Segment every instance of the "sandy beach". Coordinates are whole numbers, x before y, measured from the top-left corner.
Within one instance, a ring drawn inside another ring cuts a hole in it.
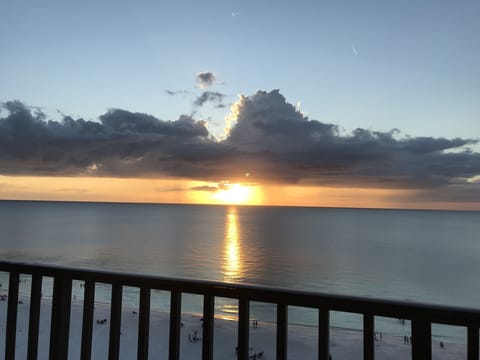
[[[317,349],[317,329],[313,327],[294,325],[289,325],[288,332],[289,339],[288,348],[289,359],[316,359]],[[362,332],[335,328],[331,328],[330,345],[332,359],[362,359]],[[201,359],[202,316],[183,312],[181,334],[181,359]],[[237,324],[235,320],[216,317],[214,335],[214,358],[219,359],[236,359],[236,351]],[[151,358],[167,358],[168,350],[168,334],[169,316],[168,312],[151,309],[149,352]],[[108,344],[110,309],[108,304],[96,303],[95,307],[92,351],[93,359],[107,359]],[[121,336],[121,359],[136,359],[138,315],[136,308],[124,306],[122,315]],[[275,359],[275,324],[258,322],[258,327],[250,327],[250,345],[252,354],[263,352],[263,359]],[[410,345],[404,343],[403,337],[382,334],[382,339],[375,342],[376,359],[409,359],[411,352]],[[79,359],[80,350],[82,315],[82,302],[72,298],[69,352],[69,359]],[[21,295],[18,309],[16,350],[18,358],[25,358],[28,329],[29,298]],[[39,359],[48,359],[49,330],[51,309],[51,299],[46,298],[42,300],[40,323]],[[443,350],[435,340],[432,344],[433,359],[466,359],[465,344],[445,343]],[[7,301],[0,301],[0,353],[4,354]],[[99,324],[96,320],[108,319],[105,324]],[[196,336],[199,340],[193,341]]]

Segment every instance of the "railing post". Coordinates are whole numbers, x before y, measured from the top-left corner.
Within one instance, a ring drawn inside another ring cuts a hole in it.
[[[148,360],[149,331],[150,321],[150,300],[151,292],[149,288],[144,286],[140,288],[140,300],[139,313],[138,334],[137,359]]]
[[[180,333],[181,311],[181,299],[182,295],[180,291],[176,290],[171,291],[170,312],[170,322],[169,345],[169,360],[179,360],[180,354]]]
[[[250,319],[249,302],[247,298],[241,297],[239,300],[239,308],[238,331],[238,360],[247,360],[249,357],[249,327]]]
[[[431,345],[431,323],[425,320],[421,319],[413,319],[412,322],[412,360],[431,360],[432,356]]]
[[[287,360],[288,348],[288,308],[286,304],[280,303],[277,306],[277,315],[276,338],[276,360]]]
[[[479,360],[479,329],[478,324],[468,325],[468,338],[467,359],[470,360]]]
[[[119,360],[120,341],[121,321],[122,295],[122,285],[117,283],[113,283],[111,292],[112,294],[111,306],[110,323],[109,346],[109,360]]]
[[[209,360],[213,359],[213,342],[214,333],[213,329],[214,325],[214,297],[211,295],[204,295],[203,316],[203,331],[202,336],[203,340],[202,347],[202,360]]]
[[[83,314],[82,327],[81,350],[81,360],[90,360],[91,358],[92,341],[93,323],[94,309],[95,287],[95,283],[91,280],[87,280],[84,284],[84,293]]]
[[[363,354],[364,352],[363,360],[373,360],[375,355],[374,346],[374,316],[371,314],[363,314]]]
[[[36,273],[32,275],[30,308],[29,319],[28,344],[27,360],[37,360],[38,354],[38,347],[39,325],[40,316],[41,300],[42,274]]]
[[[52,360],[68,360],[68,355],[69,331],[71,303],[71,298],[72,280],[62,275],[54,277],[54,282],[52,308],[51,321],[49,359]]]
[[[19,272],[10,272],[9,275],[8,301],[7,316],[6,332],[5,355],[5,360],[15,360],[16,333],[18,302],[19,278]]]
[[[28,346],[24,351],[28,360],[34,360],[38,357],[39,323],[42,304],[42,277],[53,277],[53,296],[51,304],[49,351],[48,360],[68,360],[71,303],[72,299],[72,279],[86,279],[83,309],[81,360],[91,360],[95,286],[95,279],[112,285],[109,348],[109,359],[115,360],[119,358],[122,308],[122,284],[140,287],[140,297],[137,359],[147,359],[148,353],[151,288],[171,291],[169,359],[178,360],[180,356],[181,312],[182,291],[204,295],[204,318],[202,358],[206,360],[213,358],[214,313],[215,295],[238,300],[238,359],[249,360],[250,300],[277,303],[276,358],[284,360],[287,356],[288,344],[288,306],[292,303],[296,306],[317,307],[319,312],[318,357],[322,360],[329,358],[329,316],[331,309],[338,311],[349,311],[363,315],[364,337],[363,359],[368,360],[374,359],[375,353],[374,321],[376,316],[404,317],[411,320],[412,360],[432,360],[432,322],[468,327],[467,355],[469,360],[479,360],[480,310],[462,309],[445,306],[357,298],[250,286],[191,280],[181,280],[132,274],[117,274],[106,272],[12,263],[0,260],[0,271],[6,271],[9,277],[4,360],[15,360],[20,274],[32,274],[29,315]]]
[[[330,352],[329,351],[329,309],[319,309],[319,317],[318,332],[319,330],[318,339],[318,360],[325,360],[329,359]]]

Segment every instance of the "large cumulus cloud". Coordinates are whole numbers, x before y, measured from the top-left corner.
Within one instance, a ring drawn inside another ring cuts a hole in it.
[[[284,98],[277,89],[270,92],[260,91],[250,97],[242,96],[232,107],[230,131],[224,140],[216,140],[210,135],[205,123],[185,115],[174,121],[163,121],[150,115],[114,109],[99,117],[99,123],[66,117],[60,122],[48,120],[41,112],[34,112],[18,101],[2,104],[7,113],[0,121],[0,174],[78,175],[85,174],[104,176],[132,177],[149,176],[154,177],[171,176],[213,181],[245,179],[245,173],[249,173],[249,182],[263,182],[321,184],[332,186],[350,186],[425,189],[443,188],[462,189],[462,195],[470,188],[478,189],[479,183],[471,179],[480,174],[480,154],[469,150],[468,146],[477,143],[477,139],[417,137],[401,137],[397,130],[382,132],[359,129],[345,135],[337,125],[308,119]]]
[[[398,130],[382,132],[358,129],[349,134],[342,135],[338,126],[306,118],[276,90],[271,92],[257,92],[253,97],[243,97],[234,105],[237,121],[231,130],[225,143],[263,164],[255,170],[264,172],[263,177],[276,177],[280,180],[291,181],[301,180],[332,185],[352,185],[414,188],[435,186],[462,181],[480,174],[480,154],[471,152],[467,149],[455,152],[446,152],[477,143],[477,139],[450,139],[426,137],[406,137],[397,139]]]

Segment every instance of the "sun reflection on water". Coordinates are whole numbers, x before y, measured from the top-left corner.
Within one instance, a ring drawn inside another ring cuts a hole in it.
[[[223,271],[224,281],[231,282],[240,282],[243,276],[241,252],[241,247],[239,241],[240,237],[238,224],[237,209],[234,207],[230,207],[226,215],[225,224],[224,246],[223,265]]]

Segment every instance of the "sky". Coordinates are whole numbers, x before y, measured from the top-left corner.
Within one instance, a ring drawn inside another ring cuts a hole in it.
[[[235,203],[277,205],[448,209],[480,209],[480,21],[480,1],[235,1],[136,1],[17,1],[4,1],[0,15],[0,199],[201,203]]]

